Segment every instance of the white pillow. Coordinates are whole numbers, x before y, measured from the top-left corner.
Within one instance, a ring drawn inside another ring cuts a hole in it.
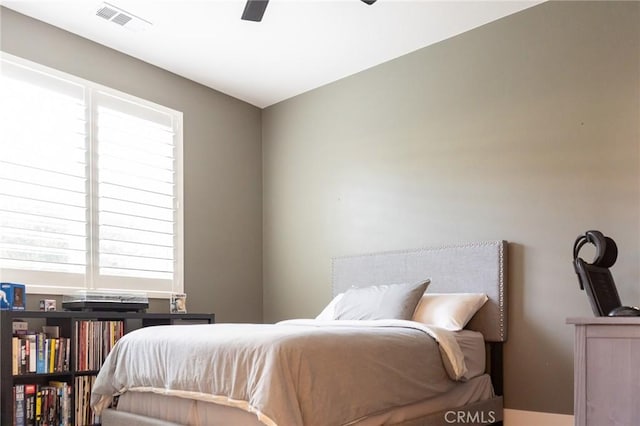
[[[335,314],[334,319],[341,320],[362,320],[395,319],[410,320],[420,299],[431,281],[427,279],[424,281],[416,283],[370,286],[348,289],[335,307]]]
[[[333,320],[335,317],[335,307],[342,297],[343,297],[344,293],[340,293],[334,297],[315,319],[324,321],[327,320]]]
[[[483,293],[425,293],[418,304],[413,316],[414,321],[443,328],[454,331],[458,331],[463,329],[473,316],[484,304],[488,299],[487,295]]]

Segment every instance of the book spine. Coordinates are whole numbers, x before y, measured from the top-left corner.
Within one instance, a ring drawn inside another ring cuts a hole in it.
[[[17,426],[25,426],[25,418],[24,385],[20,384],[14,386],[15,391],[14,406],[14,424]]]
[[[78,341],[76,345],[77,361],[76,368],[81,371],[86,370],[86,329],[87,321],[81,321],[77,323],[79,326]]]
[[[29,338],[30,355],[29,358],[29,372],[31,373],[36,373],[37,349],[36,336],[34,335],[30,335]]]
[[[48,373],[49,371],[49,359],[51,339],[47,338],[45,338],[44,343],[45,341],[43,354],[44,356],[44,373]]]
[[[48,413],[49,409],[49,388],[46,386],[41,386],[41,422],[42,426],[48,425],[49,423]]]
[[[23,342],[24,340],[25,352],[25,360],[24,373],[29,373],[30,366],[31,350],[30,342],[27,335],[22,338]]]
[[[46,341],[44,333],[37,333],[37,351],[36,368],[36,372],[40,374],[46,372],[45,356],[46,354],[45,341]]]
[[[20,357],[19,350],[19,338],[17,337],[12,337],[12,374],[15,375],[19,374],[19,355]]]
[[[47,417],[48,425],[54,425],[56,416],[57,409],[56,405],[57,399],[57,389],[52,387],[48,387],[48,404]]]
[[[28,363],[28,347],[26,339],[21,338],[20,341],[20,374],[25,374],[27,373]]]
[[[25,384],[25,403],[26,407],[25,411],[26,417],[26,426],[35,426],[35,412],[36,384]]]
[[[80,381],[81,377],[76,377],[74,381],[74,390],[73,388],[75,405],[74,408],[75,416],[75,421],[77,425],[79,425],[84,424],[81,419],[80,414],[80,401],[79,397]]]
[[[36,394],[35,407],[35,424],[37,425],[41,425],[42,419],[42,391],[39,385],[37,388]]]
[[[67,339],[67,342],[65,350],[65,357],[63,369],[65,371],[69,371],[70,369],[70,339]]]
[[[67,398],[68,392],[68,387],[65,382],[59,389],[60,401],[60,426],[68,426],[68,397]]]
[[[60,338],[58,341],[58,350],[56,354],[56,361],[55,363],[56,367],[56,371],[60,371],[59,372],[63,371],[63,365],[62,367],[64,356],[64,350],[65,338]]]
[[[51,373],[55,372],[55,360],[57,344],[57,339],[53,338],[49,339],[49,349],[48,372]]]

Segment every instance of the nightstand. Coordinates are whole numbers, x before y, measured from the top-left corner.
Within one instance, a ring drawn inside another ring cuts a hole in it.
[[[576,426],[636,426],[640,417],[640,317],[594,317],[590,318],[569,318],[566,323],[575,325],[574,360],[574,409]]]

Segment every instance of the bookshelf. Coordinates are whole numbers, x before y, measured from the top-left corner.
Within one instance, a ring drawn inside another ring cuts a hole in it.
[[[0,426],[14,426],[14,387],[33,389],[30,385],[36,385],[43,389],[54,383],[53,387],[62,388],[66,386],[68,390],[68,405],[70,425],[80,426],[92,423],[76,419],[80,414],[75,412],[79,404],[77,392],[79,387],[90,388],[91,378],[97,374],[99,366],[113,343],[117,340],[118,336],[143,327],[162,325],[172,325],[198,323],[215,323],[215,314],[195,314],[141,313],[134,312],[36,311],[0,311]],[[22,373],[14,374],[15,367],[13,357],[14,342],[12,325],[14,321],[25,321],[30,331],[40,332],[45,325],[49,330],[58,331],[60,339],[65,339],[62,344],[58,342],[50,345],[60,345],[61,350],[50,352],[45,373],[41,365],[37,372],[30,372],[29,359],[26,366],[18,366]],[[48,388],[46,392],[55,392]],[[68,350],[68,356],[63,355]]]

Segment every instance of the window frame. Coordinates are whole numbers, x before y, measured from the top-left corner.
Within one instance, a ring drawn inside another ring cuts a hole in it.
[[[22,270],[11,270],[11,280],[26,284],[26,291],[31,294],[41,294],[62,295],[79,290],[144,293],[151,298],[170,298],[172,293],[184,293],[184,214],[183,113],[179,111],[89,80],[0,51],[0,66],[7,61],[53,78],[62,79],[84,87],[87,174],[86,179],[87,221],[86,225],[87,235],[87,265],[84,277],[84,285],[65,286],[58,284],[47,285],[29,283],[29,275],[38,275],[38,282],[46,280],[47,276],[55,276],[57,281],[66,275],[78,282],[77,274],[58,272]],[[126,277],[109,277],[105,282],[119,284],[115,286],[98,287],[98,255],[99,238],[98,227],[98,182],[96,178],[97,164],[97,103],[94,99],[99,92],[170,115],[174,133],[174,186],[175,190],[174,259],[174,275],[170,290],[154,290],[149,288],[156,280],[146,278]],[[146,284],[144,288],[137,288],[129,282]],[[4,278],[0,267],[0,281],[9,281]],[[13,280],[17,276],[20,280]]]

